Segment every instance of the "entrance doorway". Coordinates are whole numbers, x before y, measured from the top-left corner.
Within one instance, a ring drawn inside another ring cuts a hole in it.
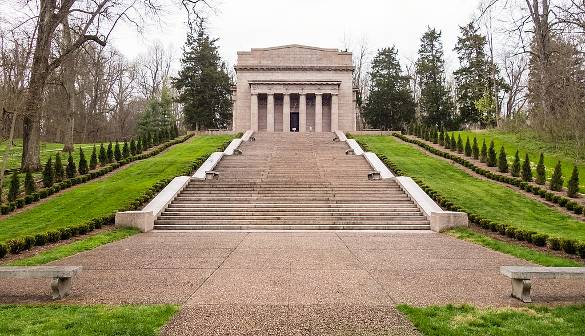
[[[299,112],[291,112],[290,115],[290,131],[293,132],[299,132]]]

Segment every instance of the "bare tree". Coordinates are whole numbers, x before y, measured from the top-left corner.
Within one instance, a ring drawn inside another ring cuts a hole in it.
[[[144,97],[150,98],[159,94],[163,83],[168,80],[173,59],[171,52],[166,50],[160,42],[156,42],[147,50],[146,54],[142,55],[137,62],[139,75],[138,76],[138,82],[141,91]]]

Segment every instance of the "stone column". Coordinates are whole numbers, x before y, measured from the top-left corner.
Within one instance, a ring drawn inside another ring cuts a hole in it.
[[[306,117],[307,113],[306,112],[306,94],[302,92],[299,96],[299,132],[306,132]]]
[[[258,95],[257,93],[253,93],[252,92],[251,97],[250,122],[251,121],[250,129],[254,131],[258,131],[259,127],[258,122]]]
[[[333,93],[331,97],[331,130],[332,132],[336,130],[338,130],[339,125],[338,124],[338,95],[337,93]]]
[[[290,132],[290,94],[286,93],[285,93],[283,97],[283,132]]]
[[[274,132],[275,126],[274,117],[275,119],[274,106],[274,94],[272,93],[268,93],[267,98],[267,131],[270,132]]]
[[[315,106],[315,132],[322,132],[322,94],[320,93],[316,93]]]

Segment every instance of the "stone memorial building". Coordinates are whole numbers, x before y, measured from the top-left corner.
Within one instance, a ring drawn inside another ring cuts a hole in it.
[[[352,54],[334,49],[328,49],[298,45],[289,45],[267,48],[255,48],[250,51],[239,52],[235,68],[237,76],[237,84],[233,90],[233,131],[242,131],[250,129],[257,131],[278,132],[328,132],[336,130],[351,131],[356,130],[356,92],[353,88],[352,81],[353,68],[352,63]]]

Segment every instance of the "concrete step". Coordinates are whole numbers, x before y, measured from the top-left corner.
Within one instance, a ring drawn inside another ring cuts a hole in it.
[[[297,224],[293,225],[281,224],[237,225],[232,225],[228,224],[224,225],[159,225],[155,224],[154,229],[157,230],[209,230],[213,231],[232,230],[430,230],[430,225],[396,225],[374,224],[360,224],[353,225],[331,224],[320,225],[318,224]]]

